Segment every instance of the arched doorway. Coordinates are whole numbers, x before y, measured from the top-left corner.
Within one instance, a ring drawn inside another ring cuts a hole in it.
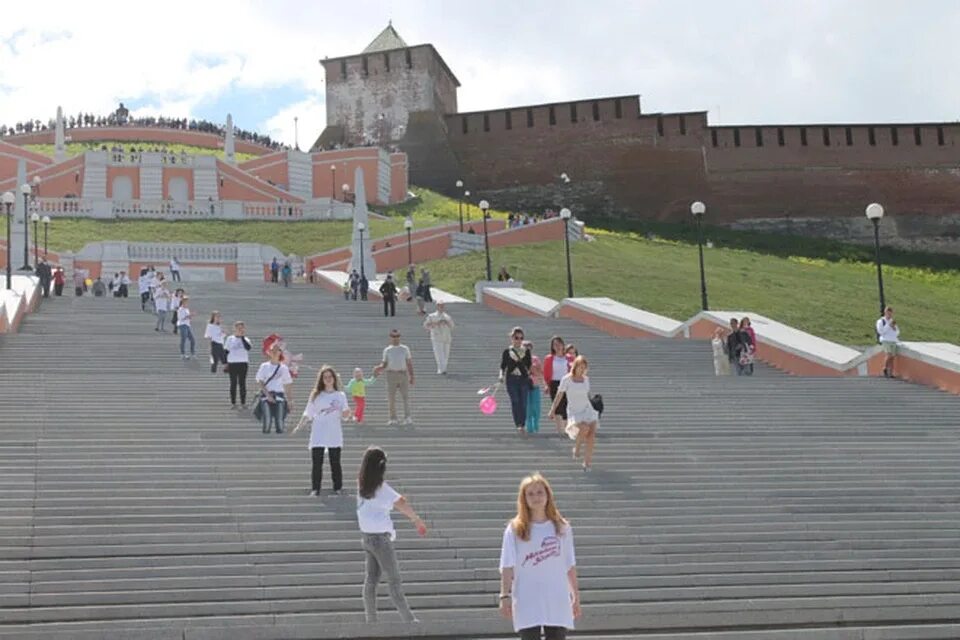
[[[189,190],[187,180],[183,177],[172,177],[168,183],[168,195],[171,200],[178,203],[185,203],[189,201]]]
[[[112,199],[115,201],[129,201],[133,200],[133,185],[129,176],[116,176],[112,182]]]

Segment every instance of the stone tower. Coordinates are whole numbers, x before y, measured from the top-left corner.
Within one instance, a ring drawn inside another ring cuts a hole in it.
[[[438,117],[457,112],[457,89],[461,84],[431,44],[408,46],[392,25],[388,26],[359,54],[321,60],[326,76],[326,106],[327,126],[313,148],[331,147],[336,144],[369,145],[384,145],[400,141],[406,135],[411,114],[430,113]]]

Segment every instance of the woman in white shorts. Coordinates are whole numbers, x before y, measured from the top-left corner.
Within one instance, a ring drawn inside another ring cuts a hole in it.
[[[573,459],[579,459],[581,452],[581,447],[585,445],[583,467],[584,471],[589,471],[591,467],[599,418],[599,414],[590,401],[590,382],[587,376],[588,362],[584,356],[578,356],[573,362],[570,372],[561,379],[555,399],[548,415],[552,419],[562,399],[566,397],[567,409],[567,424],[566,431],[570,437],[575,439],[573,450]]]

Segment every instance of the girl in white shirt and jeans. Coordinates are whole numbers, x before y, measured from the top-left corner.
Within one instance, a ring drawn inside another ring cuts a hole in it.
[[[258,410],[261,412],[262,430],[264,434],[270,433],[270,425],[272,421],[278,434],[283,432],[283,427],[286,417],[293,405],[293,397],[289,392],[293,379],[288,367],[282,361],[282,351],[279,342],[275,342],[269,347],[268,354],[270,360],[261,364],[255,377],[263,394]]]
[[[221,325],[221,315],[219,311],[213,311],[205,331],[204,337],[210,340],[211,344],[211,373],[216,374],[220,363],[226,364],[224,347],[225,333]]]
[[[499,600],[501,616],[512,620],[515,631],[519,633],[521,640],[540,640],[542,631],[546,640],[565,640],[567,630],[574,628],[574,619],[581,616],[572,526],[557,509],[549,482],[538,472],[523,479],[520,485],[517,500],[517,514],[508,524],[503,536],[500,561],[501,583]]]
[[[192,313],[189,308],[189,297],[184,294],[176,311],[177,317],[176,327],[179,333],[180,339],[180,352],[183,359],[192,358],[195,354],[195,341],[191,327]],[[190,353],[188,357],[186,351],[186,344],[189,340],[190,346]]]
[[[386,573],[391,598],[405,622],[418,622],[407,603],[403,589],[393,543],[397,535],[390,515],[391,509],[397,509],[411,520],[421,536],[426,536],[427,528],[423,521],[415,512],[404,497],[397,492],[384,480],[387,458],[383,449],[369,446],[363,457],[358,476],[357,516],[362,536],[362,545],[365,552],[365,578],[363,590],[364,611],[367,622],[377,622],[377,588],[381,576]]]

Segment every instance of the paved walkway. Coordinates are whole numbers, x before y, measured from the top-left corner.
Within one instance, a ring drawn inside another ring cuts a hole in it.
[[[404,628],[385,598],[381,625],[362,625],[361,560],[352,496],[309,498],[306,437],[264,436],[252,421],[228,409],[226,376],[209,374],[205,357],[184,363],[170,334],[158,335],[135,300],[57,298],[25,321],[20,334],[0,337],[0,638],[300,638],[429,636],[436,638],[508,637],[509,629],[493,609],[500,538],[521,475],[539,469],[553,481],[561,508],[576,527],[583,602],[582,639],[606,631],[633,638],[747,639],[960,638],[960,442],[957,431],[960,399],[922,387],[877,379],[795,378],[761,367],[753,379],[714,378],[708,344],[683,340],[620,340],[563,319],[523,319],[522,323],[541,354],[554,332],[577,344],[593,363],[592,381],[607,403],[593,472],[585,475],[569,457],[569,443],[551,436],[551,424],[537,437],[519,439],[511,427],[504,394],[496,417],[481,417],[476,390],[493,382],[508,330],[518,321],[476,304],[451,307],[458,326],[448,376],[436,376],[428,339],[412,304],[401,305],[396,320],[383,319],[379,302],[355,303],[313,288],[203,283],[190,288],[198,316],[218,307],[228,323],[241,316],[255,337],[279,330],[312,367],[329,361],[343,373],[376,363],[390,327],[399,326],[416,359],[415,426],[387,428],[383,385],[370,388],[368,427],[346,426],[345,473],[349,485],[366,445],[380,443],[390,452],[390,479],[427,518],[432,535],[421,540],[400,516],[398,545],[407,591],[423,625]],[[295,386],[299,410],[313,379],[306,370]]]

